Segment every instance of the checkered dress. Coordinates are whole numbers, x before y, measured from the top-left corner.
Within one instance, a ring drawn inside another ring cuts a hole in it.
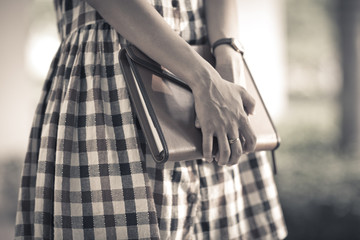
[[[141,130],[133,111],[118,60],[118,53],[123,40],[113,28],[105,22],[95,10],[81,0],[55,0],[59,30],[62,42],[52,64],[44,86],[31,131],[29,145],[23,169],[16,221],[16,239],[205,239],[280,239],[286,237],[286,230],[270,166],[266,158],[253,156],[241,160],[240,164],[230,167],[223,167],[198,160],[157,165],[150,156]],[[194,0],[172,1],[153,0],[152,4],[172,28],[191,44],[206,43],[206,30],[202,1]]]

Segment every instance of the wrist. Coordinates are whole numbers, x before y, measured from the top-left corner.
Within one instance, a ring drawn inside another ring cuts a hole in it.
[[[217,66],[223,64],[230,64],[235,61],[236,62],[242,62],[242,55],[232,49],[232,47],[227,45],[223,45],[218,47],[217,47],[213,53],[216,61],[216,64]]]
[[[192,91],[194,95],[195,95],[209,88],[212,83],[220,78],[221,79],[220,75],[214,67],[206,61],[204,59],[204,64],[200,64],[202,65],[198,67],[193,67],[193,69],[197,69],[195,71],[191,71],[189,72],[191,80],[188,84]]]
[[[229,46],[235,51],[241,54],[245,53],[244,52],[244,48],[240,41],[238,39],[234,38],[220,38],[212,44],[212,49],[211,49],[213,53],[219,46],[225,45]]]
[[[237,55],[241,56],[238,52],[234,51],[234,50],[230,45],[224,44],[222,45],[220,45],[214,49],[213,54],[216,59],[224,57],[228,57],[234,55],[234,56]]]

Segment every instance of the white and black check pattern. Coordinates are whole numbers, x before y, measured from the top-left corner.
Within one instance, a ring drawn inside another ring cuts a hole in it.
[[[82,0],[56,0],[55,3],[62,42],[49,71],[35,116],[23,170],[16,221],[16,239],[215,239],[280,239],[286,237],[286,230],[270,165],[265,158],[252,156],[243,159],[238,166],[222,167],[198,160],[157,165],[148,153],[142,132],[132,110],[124,79],[118,61],[120,46],[124,41],[111,26],[106,23],[97,12]],[[173,28],[180,28],[179,34],[191,44],[204,44],[206,40],[206,30],[202,1],[193,0],[173,1],[162,1],[152,0],[152,4]],[[175,8],[181,12],[177,20],[173,15]]]

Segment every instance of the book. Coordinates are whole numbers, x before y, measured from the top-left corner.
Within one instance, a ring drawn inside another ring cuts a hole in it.
[[[202,136],[201,129],[195,128],[195,118],[194,99],[191,90],[187,84],[170,72],[148,57],[133,45],[129,45],[120,51],[119,58],[120,63],[128,89],[131,101],[144,134],[147,143],[153,157],[156,162],[161,163],[168,161],[184,161],[189,160],[202,159]],[[280,139],[277,133],[274,125],[247,65],[245,61],[245,71],[246,89],[256,101],[255,111],[256,115],[249,115],[250,124],[254,131],[257,138],[255,151],[273,151],[279,147]],[[194,47],[197,52],[212,64],[215,63],[208,46],[202,45]],[[214,146],[215,152],[218,146]]]

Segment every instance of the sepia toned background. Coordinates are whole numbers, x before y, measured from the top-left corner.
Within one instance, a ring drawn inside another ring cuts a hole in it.
[[[359,0],[254,0],[250,1],[240,0],[241,4],[241,20],[242,42],[246,50],[245,56],[282,140],[280,148],[276,152],[278,174],[275,176],[289,232],[288,239],[360,239],[360,163],[359,159],[360,145],[360,67],[360,5]],[[31,123],[42,85],[52,58],[59,44],[55,15],[51,0],[2,0],[0,4],[0,201],[0,239],[12,239],[19,183],[22,165],[24,160]]]

